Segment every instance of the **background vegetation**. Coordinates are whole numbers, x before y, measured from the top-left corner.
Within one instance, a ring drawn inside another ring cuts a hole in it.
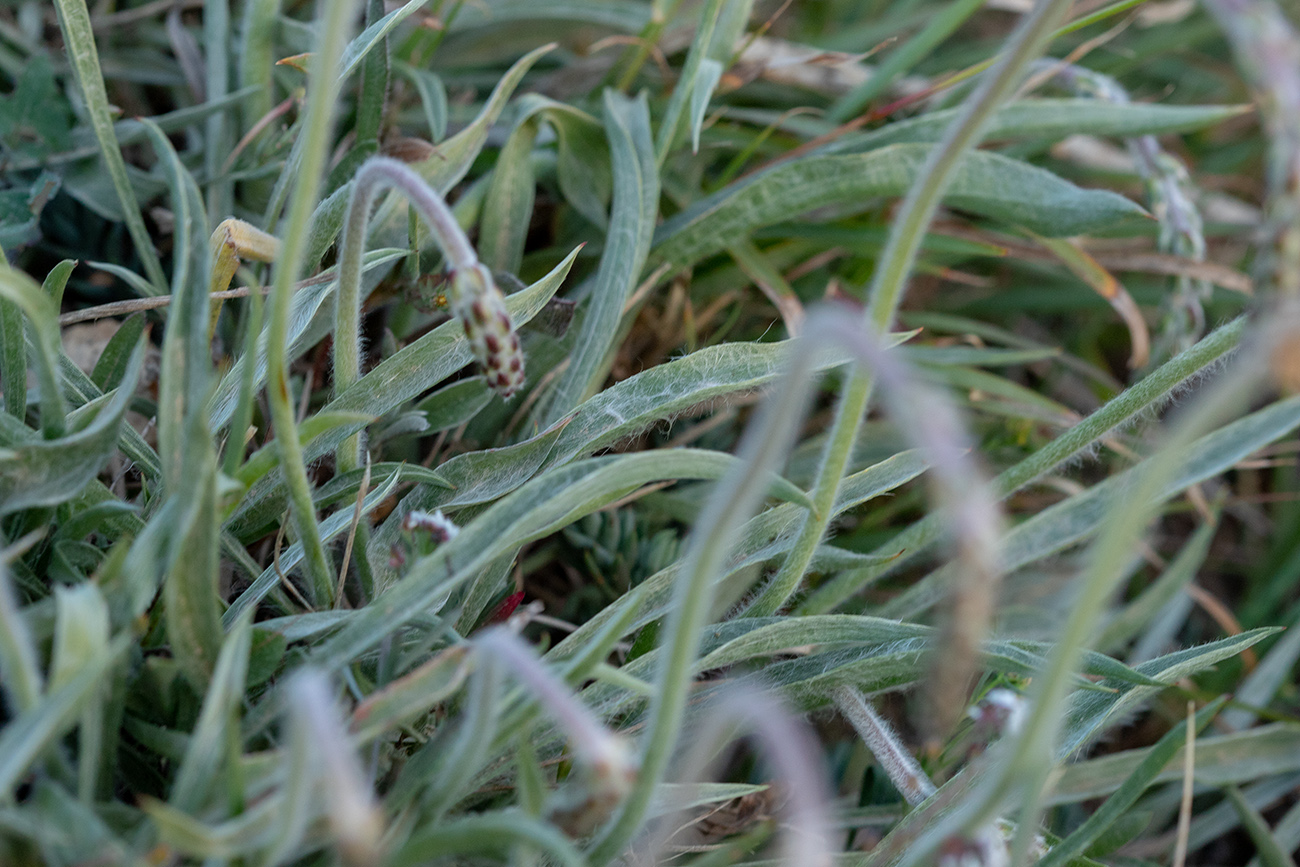
[[[1289,864],[1300,843],[1300,728],[1294,672],[1300,644],[1300,564],[1293,301],[1300,293],[1300,44],[1293,19],[1266,0],[987,3],[969,0],[420,0],[19,2],[0,7],[0,534],[0,863],[7,865],[564,863],[825,864]]]

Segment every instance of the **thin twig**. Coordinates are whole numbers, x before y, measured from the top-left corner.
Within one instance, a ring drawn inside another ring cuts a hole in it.
[[[127,315],[139,311],[163,308],[171,304],[173,295],[161,295],[109,303],[70,312],[60,316],[58,322],[62,326],[116,316]],[[251,294],[254,289],[264,295],[270,291],[270,287],[247,287],[211,293],[209,297],[213,301],[245,297]],[[296,290],[334,280],[334,273],[325,273],[297,283]]]
[[[281,549],[288,522],[286,517],[281,521],[273,549],[273,566],[280,582],[284,585],[303,607],[307,611],[312,611],[313,607],[302,595],[298,589],[291,581],[281,568],[280,559]]]
[[[367,452],[365,465],[357,496],[352,519],[346,541],[335,598],[335,604],[338,608],[343,599],[343,592],[358,527],[362,517],[365,498],[368,492],[371,474],[371,460]]]
[[[300,98],[295,94],[287,98],[269,111],[253,124],[232,150],[222,166],[222,173],[230,171],[238,157],[254,139],[258,136],[276,119],[289,111]]]

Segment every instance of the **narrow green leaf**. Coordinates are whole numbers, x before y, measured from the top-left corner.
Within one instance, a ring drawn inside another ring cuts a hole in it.
[[[1275,723],[1227,735],[1215,735],[1197,740],[1195,748],[1197,782],[1203,785],[1216,786],[1244,783],[1300,770],[1300,723]],[[1152,747],[1124,751],[1065,765],[1049,796],[1049,804],[1068,804],[1105,797],[1119,788]],[[1156,784],[1180,781],[1184,773],[1181,750],[1166,762],[1152,781]]]
[[[1227,786],[1225,793],[1239,816],[1242,826],[1247,832],[1255,846],[1260,862],[1267,867],[1296,867],[1296,863],[1289,851],[1280,844],[1261,815],[1246,799],[1236,786]]]
[[[48,747],[58,741],[77,721],[86,704],[102,688],[104,674],[117,663],[127,646],[127,636],[120,636],[112,642],[108,651],[90,660],[63,685],[50,691],[32,708],[19,714],[0,730],[0,803],[12,803],[17,786],[28,769]]]
[[[523,255],[525,242],[532,216],[535,192],[535,182],[531,154],[539,128],[539,120],[530,117],[515,125],[500,152],[488,186],[483,208],[478,239],[479,257],[490,269],[512,273],[517,272]]]
[[[1006,104],[993,115],[985,135],[988,140],[1038,138],[1052,142],[1076,133],[1127,137],[1190,132],[1217,124],[1242,113],[1240,106],[1192,106],[1160,104],[1122,104],[1093,99],[1027,99]],[[894,122],[867,133],[851,134],[819,150],[821,154],[859,153],[893,144],[937,141],[960,109],[945,109]]]
[[[201,416],[195,416],[187,427],[188,441],[184,449],[188,457],[184,469],[184,483],[173,491],[171,498],[181,501],[181,508],[173,514],[176,522],[172,529],[175,553],[163,580],[162,596],[165,622],[172,655],[196,691],[206,693],[216,667],[222,643],[219,583],[219,531],[216,455]]]
[[[1205,558],[1218,527],[1216,511],[1215,520],[1201,525],[1157,580],[1136,599],[1129,603],[1108,622],[1094,644],[1104,651],[1111,651],[1134,637],[1149,623],[1152,617],[1194,579]]]
[[[1085,854],[1089,847],[1110,827],[1125,816],[1139,797],[1153,782],[1157,775],[1186,743],[1188,723],[1185,721],[1168,732],[1150,748],[1120,787],[1070,835],[1053,846],[1037,863],[1043,867],[1065,867],[1075,856]],[[1194,731],[1199,734],[1221,708],[1226,699],[1221,698],[1205,706],[1195,715]]]
[[[7,413],[20,421],[24,421],[26,414],[27,382],[27,355],[22,310],[14,301],[0,297],[0,387],[4,394],[4,408]]]
[[[41,697],[44,688],[35,645],[13,587],[8,566],[0,559],[0,670],[9,707],[18,712],[26,712],[35,708]]]
[[[155,294],[150,283],[142,277],[129,269],[113,263],[89,260],[85,263],[90,267],[116,277],[121,280],[143,297],[148,297]]]
[[[143,365],[144,345],[137,344],[122,385],[117,391],[79,409],[73,418],[80,419],[93,414],[93,420],[75,433],[53,440],[35,440],[14,445],[0,453],[0,515],[34,507],[58,505],[74,497],[95,478],[117,446],[122,419],[130,403],[136,380]]]
[[[609,146],[603,127],[595,118],[566,104],[552,103],[553,110],[545,112],[545,117],[555,130],[558,139],[556,174],[559,188],[566,200],[582,215],[603,231],[608,227],[607,209],[612,197],[613,173]]]
[[[1064,731],[1057,754],[1062,760],[1068,759],[1105,732],[1110,725],[1161,691],[1162,687],[1117,683],[1115,692],[1086,692],[1073,695],[1063,726]],[[1135,666],[1135,670],[1165,684],[1175,683],[1178,679],[1206,669],[1218,662],[1236,655],[1279,631],[1275,628],[1252,630],[1192,648],[1174,652]]]
[[[208,299],[210,251],[208,221],[197,185],[167,137],[156,125],[145,121],[146,129],[168,180],[175,223],[174,236],[176,240],[171,291],[172,299],[161,349],[158,410],[158,440],[165,481],[170,491],[188,483],[188,470],[198,457],[188,448],[191,440],[190,419],[202,410],[209,389],[211,354],[208,325],[210,306]]]
[[[417,411],[424,413],[429,426],[428,434],[454,428],[469,421],[492,400],[494,395],[487,387],[481,375],[455,382],[436,391],[416,405]]]
[[[84,0],[55,0],[65,46],[100,148],[100,152],[117,194],[128,230],[149,280],[150,295],[165,295],[167,282],[149,233],[144,223],[115,134],[89,13]]]
[[[42,284],[42,290],[51,300],[56,310],[61,309],[64,290],[73,270],[77,264],[76,260],[66,259],[59,262],[55,267],[50,270]]]
[[[1300,655],[1300,623],[1293,621],[1280,640],[1272,646],[1250,673],[1236,687],[1234,699],[1242,705],[1228,709],[1221,719],[1226,728],[1239,730],[1248,728],[1258,719],[1258,714],[1249,708],[1266,708],[1273,702],[1279,691],[1289,686],[1292,681],[1291,674]]]
[[[56,587],[55,597],[56,609],[55,633],[52,657],[50,688],[55,689],[74,680],[77,673],[109,654],[110,646],[109,608],[96,583],[85,582],[69,587]],[[86,697],[82,705],[78,735],[78,795],[87,803],[95,798],[101,774],[101,762],[104,758],[106,683],[101,683],[99,690]]]
[[[1116,497],[1123,497],[1144,466],[1145,462],[1111,477],[1087,490],[1037,513],[1007,533],[1000,548],[1004,569],[1012,570],[1064,550],[1088,538],[1100,528]],[[1300,426],[1300,398],[1290,398],[1269,406],[1201,438],[1181,452],[1175,471],[1161,493],[1159,499],[1166,499],[1194,484],[1224,472],[1246,456]],[[950,564],[932,573],[881,608],[883,616],[908,616],[937,603],[957,566]]]
[[[427,4],[430,0],[411,0],[367,27],[346,45],[340,60],[339,80],[344,81],[357,70],[370,52],[382,45],[389,33],[408,17]]]
[[[727,569],[729,575],[782,556],[789,550],[806,510],[793,505],[784,505],[767,510],[749,521],[738,534]],[[928,467],[915,451],[903,452],[844,479],[840,487],[832,516],[883,494],[919,476]],[[640,586],[646,595],[639,615],[628,625],[628,631],[641,628],[663,616],[670,601],[672,588],[681,564],[674,564],[642,582]],[[630,596],[624,596],[609,605],[560,642],[550,653],[557,658],[565,658],[577,652],[612,619],[620,618],[632,603]]]
[[[61,342],[57,319],[58,313],[52,301],[29,276],[8,266],[7,262],[0,261],[0,300],[8,302],[20,309],[27,317],[36,361],[37,383],[40,390],[42,431],[47,438],[59,437],[64,431],[66,409],[63,399],[59,362]],[[24,381],[22,391],[25,404],[26,385]]]
[[[655,141],[655,165],[663,165],[668,154],[676,144],[682,116],[687,110],[688,99],[693,99],[699,87],[700,71],[706,59],[712,41],[712,37],[726,0],[706,0],[701,9],[699,20],[678,81],[671,95],[660,124]],[[625,81],[620,86],[630,83]],[[708,88],[710,96],[712,87]]]
[[[268,846],[280,828],[281,817],[279,813],[283,805],[284,798],[275,794],[255,804],[235,818],[215,825],[209,825],[163,802],[146,796],[141,798],[141,808],[165,845],[186,856],[199,860],[216,859],[228,861],[253,855]]]
[[[147,318],[143,312],[137,312],[124,320],[106,344],[91,373],[91,379],[102,392],[110,391],[120,386],[125,378],[132,352],[140,341],[147,325]]]
[[[483,502],[500,497],[524,483],[541,469],[555,467],[586,456],[687,409],[725,395],[750,391],[774,380],[783,371],[789,348],[787,343],[728,343],[711,347],[635,375],[598,393],[575,410],[571,416],[528,440],[498,449],[459,455],[439,467],[439,471],[456,489],[453,493],[417,488],[403,501],[401,512],[417,509],[428,511],[445,506]],[[376,557],[395,541],[400,517],[388,520],[372,537],[372,555]],[[818,367],[827,368],[841,362],[842,358],[826,357]],[[904,341],[908,335],[893,335],[892,342]],[[786,495],[798,500],[793,491],[786,489]]]
[[[700,136],[710,100],[721,78],[724,68],[722,62],[711,58],[706,58],[701,61],[697,76],[692,89],[689,117],[693,152],[698,154]]]
[[[658,209],[659,181],[651,139],[648,103],[644,95],[633,101],[609,89],[604,96],[605,125],[613,159],[614,194],[610,226],[597,275],[574,333],[569,365],[546,401],[546,410],[538,416],[546,427],[561,418],[598,388],[608,369],[608,358],[627,299],[637,284],[648,251]]]
[[[360,744],[368,743],[392,727],[409,724],[430,711],[437,705],[449,698],[459,690],[469,672],[466,656],[467,645],[457,645],[441,651],[427,662],[368,696],[357,708],[352,717],[352,727]]]
[[[1109,401],[1101,408],[1023,460],[1001,473],[993,482],[1005,497],[1079,454],[1108,433],[1150,407],[1160,406],[1179,386],[1214,364],[1238,345],[1246,324],[1242,317],[1222,326]],[[891,538],[877,549],[877,553],[894,558],[892,563],[847,572],[825,583],[797,608],[800,613],[825,613],[869,583],[910,561],[920,553],[929,549],[941,535],[942,524],[936,515],[917,522]],[[911,594],[927,598],[932,583],[927,578],[877,613],[898,616],[912,604]],[[895,603],[900,611],[892,610]]]
[[[239,755],[229,756],[231,741],[229,733],[239,731],[239,714],[244,701],[253,632],[250,617],[240,619],[225,637],[196,725],[190,738],[186,752],[171,788],[169,803],[178,810],[195,813],[209,803],[222,780],[222,766]]]
[[[624,33],[636,33],[645,26],[650,16],[650,7],[639,0],[555,0],[545,3],[538,3],[533,0],[494,0],[490,7],[467,4],[452,26],[453,32],[487,26],[500,29],[507,22],[556,21],[563,23],[595,25]]]
[[[590,459],[554,469],[539,476],[497,502],[464,527],[456,537],[410,566],[407,574],[349,621],[338,634],[321,645],[312,659],[323,668],[332,669],[345,664],[420,613],[428,612],[445,602],[448,595],[473,578],[489,562],[553,532],[647,484],[668,479],[717,478],[731,467],[736,458],[725,454],[692,449],[673,449],[660,452],[636,453]]]
[[[664,222],[656,232],[651,263],[667,262],[678,269],[742,241],[750,231],[823,207],[902,195],[911,185],[931,150],[929,145],[897,144],[860,154],[812,157],[784,163],[740,181],[687,207],[683,212]],[[1042,169],[992,152],[974,151],[963,157],[944,200],[949,205],[1053,237],[1083,234],[1146,214],[1139,206],[1114,192],[1082,189]]]
[[[420,96],[429,130],[430,141],[439,142],[445,137],[448,117],[448,104],[446,90],[441,77],[432,71],[411,66],[398,60],[395,67],[415,85]]]
[[[520,812],[508,811],[475,814],[427,827],[414,834],[392,858],[392,867],[415,867],[436,858],[458,853],[483,853],[507,855],[515,845],[527,843],[548,853],[555,862],[566,867],[585,867],[587,862],[571,842],[552,825]]]

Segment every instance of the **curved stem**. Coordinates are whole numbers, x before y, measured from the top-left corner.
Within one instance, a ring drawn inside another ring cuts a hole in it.
[[[977,143],[987,120],[1018,84],[1025,66],[1041,52],[1070,5],[1069,0],[1040,0],[1010,39],[1000,62],[991,70],[930,156],[898,212],[869,292],[868,319],[879,335],[891,326],[922,241],[963,154]],[[826,532],[833,505],[874,386],[871,374],[860,369],[851,374],[843,392],[812,495],[814,507],[807,514],[795,542],[779,573],[759,601],[763,605],[753,613],[780,611],[799,586],[815,550]]]
[[[372,157],[365,162],[356,173],[342,238],[338,268],[337,314],[334,344],[334,393],[336,397],[360,379],[360,330],[361,278],[368,216],[379,193],[388,188],[399,190],[429,225],[452,270],[476,266],[479,259],[464,232],[443,199],[416,172],[397,160],[385,157]],[[341,473],[360,467],[360,433],[343,442],[337,454],[338,468]]]
[[[619,815],[596,841],[588,858],[597,867],[614,859],[640,829],[680,737],[700,643],[714,605],[716,577],[723,573],[726,560],[741,524],[753,514],[765,490],[770,473],[787,454],[805,411],[818,350],[829,344],[849,350],[861,360],[879,360],[878,342],[865,338],[861,324],[828,306],[809,313],[803,334],[794,343],[788,369],[743,437],[735,468],[714,489],[692,531],[674,588],[673,599],[663,632],[654,701],[644,738],[639,776]]]

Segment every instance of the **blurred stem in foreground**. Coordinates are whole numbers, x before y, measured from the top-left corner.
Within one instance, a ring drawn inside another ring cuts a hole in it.
[[[1000,62],[989,72],[939,144],[934,149],[895,218],[869,293],[868,321],[877,334],[884,334],[892,325],[920,245],[963,154],[977,143],[986,122],[1018,85],[1025,67],[1042,52],[1070,5],[1069,0],[1040,0],[1009,40]],[[855,370],[843,389],[812,493],[813,507],[807,514],[796,541],[780,570],[748,611],[751,616],[766,616],[780,611],[799,588],[817,546],[826,533],[836,497],[874,387],[872,373]],[[984,588],[971,588],[976,594]]]
[[[726,540],[734,540],[743,522],[753,514],[769,484],[770,472],[787,456],[803,414],[819,350],[830,343],[860,357],[869,356],[876,341],[841,311],[824,307],[809,313],[803,335],[795,341],[784,379],[773,390],[739,444],[737,465],[715,486],[690,535],[663,630],[653,704],[642,743],[639,777],[615,820],[598,836],[588,857],[592,865],[605,865],[620,854],[642,827],[655,794],[679,741],[700,642],[715,601],[715,582],[731,549]]]

